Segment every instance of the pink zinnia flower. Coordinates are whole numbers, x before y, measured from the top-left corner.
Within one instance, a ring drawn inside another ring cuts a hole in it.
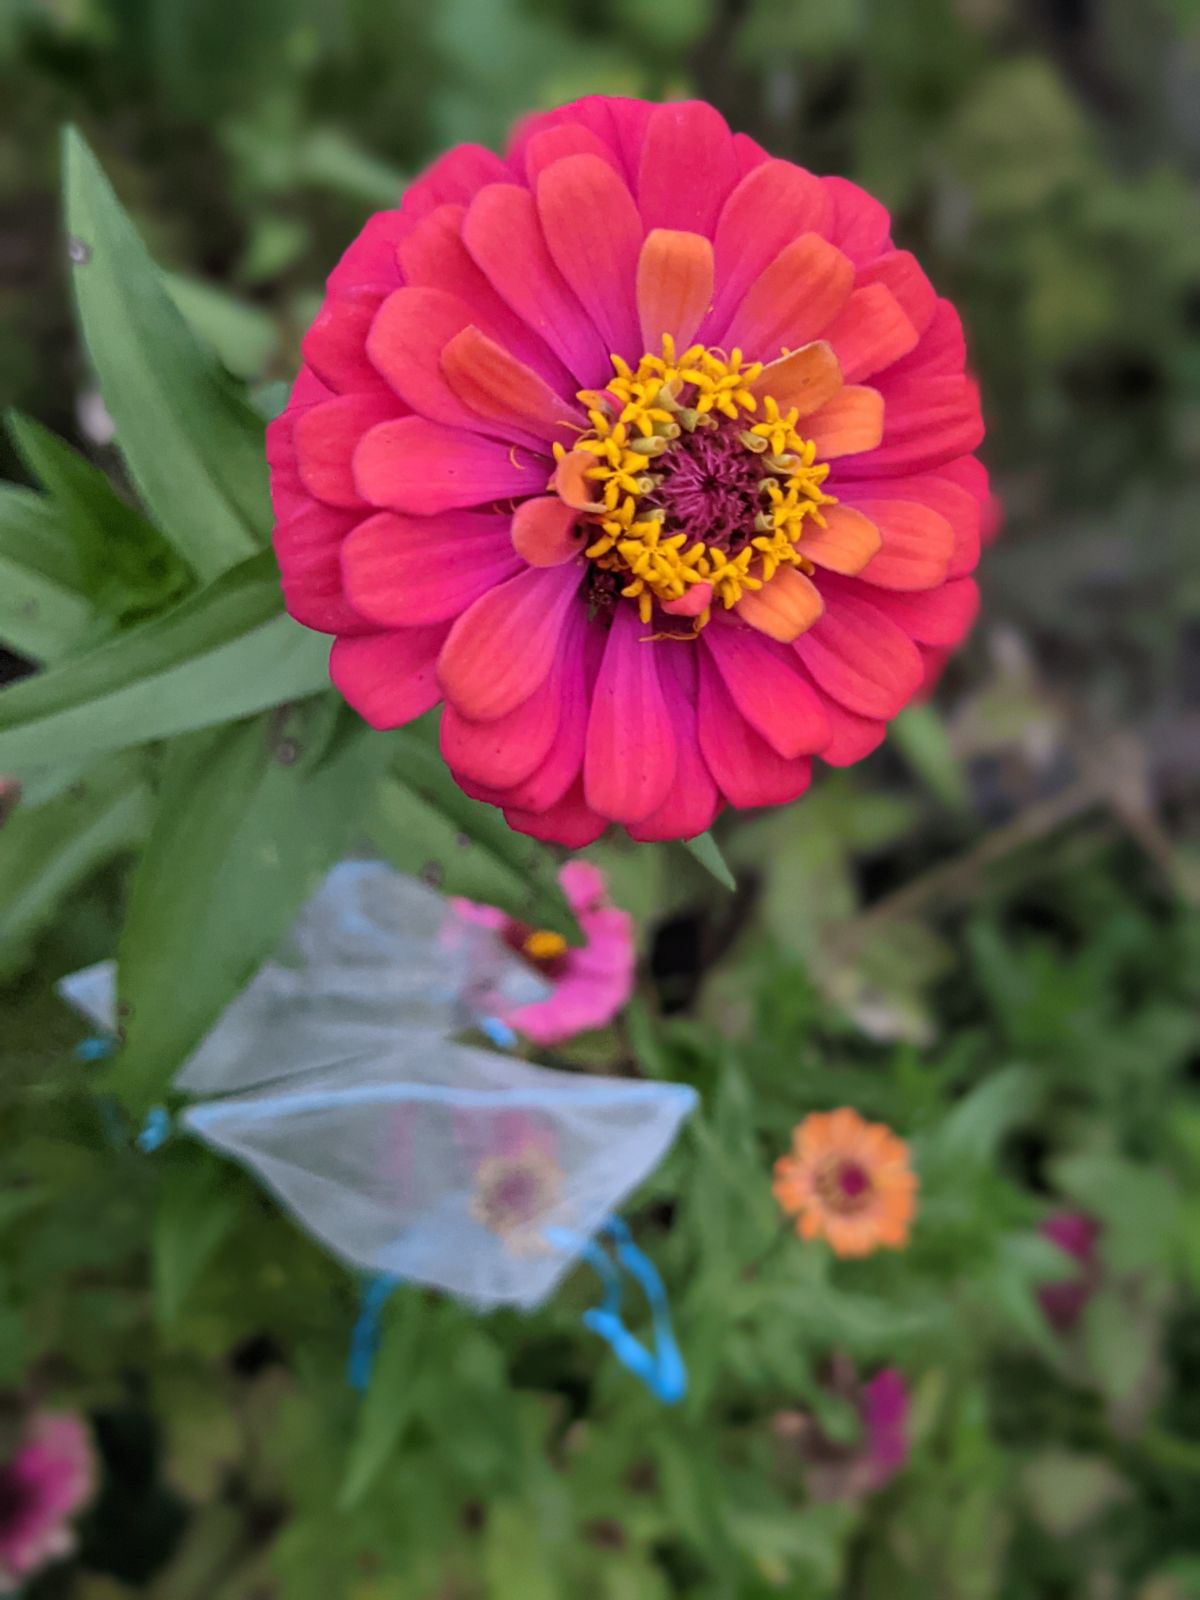
[[[68,1553],[74,1544],[69,1519],[87,1502],[93,1491],[92,1457],[88,1432],[82,1420],[75,1414],[42,1412],[33,1416],[15,1454],[0,1467],[0,1592],[12,1592],[43,1565]]]
[[[374,215],[332,274],[288,408],[269,430],[278,553],[288,608],[301,622],[334,635],[331,675],[344,696],[374,726],[396,727],[444,701],[442,752],[463,789],[503,808],[511,827],[578,848],[616,821],[638,839],[688,837],[706,829],[722,806],[757,807],[795,800],[808,786],[813,754],[841,766],[864,757],[923,683],[928,654],[959,644],[973,621],[985,472],[973,455],[984,433],[959,319],[909,253],[892,245],[888,212],[859,187],[774,159],[706,105],[591,98],[523,122],[503,159],[475,145],[454,148],[409,188],[398,209]]]
[[[902,1374],[894,1368],[885,1368],[864,1384],[860,1381],[852,1365],[844,1358],[836,1359],[827,1386],[856,1405],[861,1425],[860,1438],[848,1445],[831,1440],[807,1412],[793,1411],[776,1413],[773,1430],[780,1445],[797,1460],[810,1496],[819,1501],[858,1500],[885,1487],[906,1466],[909,1455],[909,1396]]]
[[[1074,1329],[1100,1283],[1100,1265],[1097,1252],[1101,1229],[1097,1221],[1082,1211],[1063,1210],[1052,1213],[1042,1221],[1039,1232],[1077,1263],[1077,1270],[1062,1279],[1044,1283],[1037,1290],[1044,1316],[1059,1333],[1069,1333]]]
[[[497,909],[459,898],[452,902],[458,916],[493,930],[534,969],[553,991],[546,999],[499,1011],[500,1020],[540,1045],[557,1044],[587,1029],[600,1027],[610,1022],[632,994],[636,961],[631,917],[608,900],[606,876],[592,864],[576,860],[561,867],[558,880],[584,934],[584,945],[572,948],[555,932],[530,928]]]

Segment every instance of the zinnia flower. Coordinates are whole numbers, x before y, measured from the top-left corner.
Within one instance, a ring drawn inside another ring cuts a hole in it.
[[[1043,1220],[1039,1231],[1077,1264],[1077,1270],[1063,1279],[1043,1283],[1038,1290],[1038,1298],[1046,1318],[1057,1331],[1067,1334],[1073,1330],[1099,1285],[1100,1271],[1097,1250],[1101,1229],[1098,1222],[1084,1212],[1064,1210],[1055,1212]]]
[[[43,1565],[68,1553],[74,1544],[69,1519],[87,1502],[93,1491],[92,1459],[88,1431],[80,1418],[72,1413],[41,1412],[34,1415],[25,1430],[14,1455],[0,1467],[0,1592],[14,1592]]]
[[[628,914],[609,902],[605,875],[592,864],[576,860],[561,867],[559,881],[584,935],[584,945],[570,948],[559,934],[517,922],[501,910],[458,898],[453,903],[457,915],[494,931],[527,962],[552,990],[548,998],[498,1012],[500,1020],[539,1045],[557,1044],[583,1031],[608,1024],[629,998],[634,984],[635,956],[632,922]]]
[[[893,246],[886,209],[855,185],[772,158],[707,105],[591,98],[523,122],[503,159],[475,145],[454,148],[409,188],[398,209],[374,215],[333,272],[289,406],[269,431],[278,554],[288,609],[305,624],[335,635],[330,673],[347,700],[376,727],[399,726],[443,701],[442,753],[467,793],[500,806],[513,828],[578,848],[616,821],[638,839],[690,837],[722,809],[791,802],[808,787],[813,755],[840,766],[864,757],[923,683],[927,653],[959,644],[976,614],[975,566],[988,477],[973,455],[984,433],[959,319],[908,252]]]
[[[821,1502],[857,1500],[886,1486],[907,1464],[909,1453],[909,1396],[902,1374],[894,1368],[885,1368],[864,1384],[846,1357],[836,1358],[826,1387],[853,1403],[860,1417],[861,1436],[850,1445],[830,1439],[807,1412],[780,1412],[774,1418],[774,1432],[779,1443],[798,1459],[810,1497]]]
[[[776,1161],[773,1193],[784,1212],[796,1218],[796,1232],[804,1239],[825,1238],[838,1256],[863,1257],[880,1248],[902,1249],[907,1243],[916,1203],[917,1178],[910,1168],[907,1145],[882,1124],[865,1122],[853,1108],[842,1108],[829,1113],[811,1113],[794,1130],[792,1152]]]

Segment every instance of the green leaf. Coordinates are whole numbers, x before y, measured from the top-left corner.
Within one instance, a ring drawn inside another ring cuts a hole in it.
[[[418,1291],[402,1290],[385,1311],[383,1330],[369,1389],[360,1409],[357,1433],[349,1453],[338,1505],[343,1512],[357,1505],[386,1466],[414,1412],[421,1381],[418,1336],[427,1319],[426,1308]]]
[[[177,1318],[187,1295],[233,1226],[239,1211],[237,1191],[230,1189],[227,1176],[216,1161],[192,1160],[172,1166],[155,1209],[152,1252],[156,1310],[160,1325],[170,1326]]]
[[[213,355],[198,344],[88,146],[76,130],[68,129],[64,139],[65,206],[76,299],[84,337],[116,430],[116,439],[144,502],[181,556],[203,578],[213,578],[260,547],[271,525],[261,424]]]
[[[65,899],[105,863],[141,842],[149,822],[149,792],[141,776],[140,763],[119,757],[98,766],[56,798],[40,806],[19,806],[0,831],[0,978],[20,968],[30,940],[51,923]]]
[[[377,848],[398,869],[424,878],[444,891],[501,908],[520,921],[558,932],[572,943],[579,943],[582,936],[557,880],[557,863],[550,851],[535,841],[510,830],[497,809],[469,799],[454,782],[425,726],[414,726],[390,734],[391,748],[400,752],[393,764],[393,775],[382,782],[368,830]]]
[[[167,274],[164,281],[172,300],[196,335],[211,348],[228,371],[243,379],[256,379],[269,364],[279,345],[279,331],[272,316],[261,308],[248,304],[229,292],[196,278],[179,274]]]
[[[283,615],[274,558],[265,551],[165,615],[0,692],[0,770],[12,772],[139,744],[246,715],[315,692],[327,683],[327,642]]]
[[[970,797],[964,769],[950,741],[943,718],[932,705],[910,705],[893,720],[889,732],[891,742],[935,797],[949,809],[961,815],[970,812]]]
[[[163,1092],[168,1079],[276,946],[302,904],[346,847],[373,792],[375,771],[387,752],[329,695],[299,706],[181,739],[168,751],[154,823],[132,883],[118,954],[118,987],[125,1035],[110,1080],[137,1112]]]
[[[1000,1146],[1013,1130],[1031,1117],[1041,1101],[1042,1091],[1036,1074],[1026,1067],[1010,1066],[985,1079],[954,1105],[931,1140],[929,1156],[950,1168],[966,1165],[981,1165],[991,1161]]]
[[[0,485],[0,643],[38,662],[53,661],[81,641],[93,626],[93,612],[88,600],[70,579],[70,548],[55,513],[38,495],[7,485]]]
[[[723,887],[731,892],[736,891],[736,881],[718,846],[710,833],[706,832],[690,840],[684,841],[684,847],[707,872]]]

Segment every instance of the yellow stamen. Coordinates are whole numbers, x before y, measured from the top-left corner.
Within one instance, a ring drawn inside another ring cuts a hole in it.
[[[539,929],[530,932],[522,942],[522,951],[534,961],[548,961],[557,959],[564,955],[568,947],[565,939],[558,933],[550,930]]]

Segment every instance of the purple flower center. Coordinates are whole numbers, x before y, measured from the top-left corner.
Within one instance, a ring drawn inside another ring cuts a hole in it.
[[[761,486],[766,470],[761,459],[747,450],[738,437],[744,426],[740,423],[685,433],[656,464],[663,480],[643,502],[666,512],[666,527],[671,533],[683,531],[692,539],[732,552],[741,548],[756,534],[755,519],[765,506]]]

